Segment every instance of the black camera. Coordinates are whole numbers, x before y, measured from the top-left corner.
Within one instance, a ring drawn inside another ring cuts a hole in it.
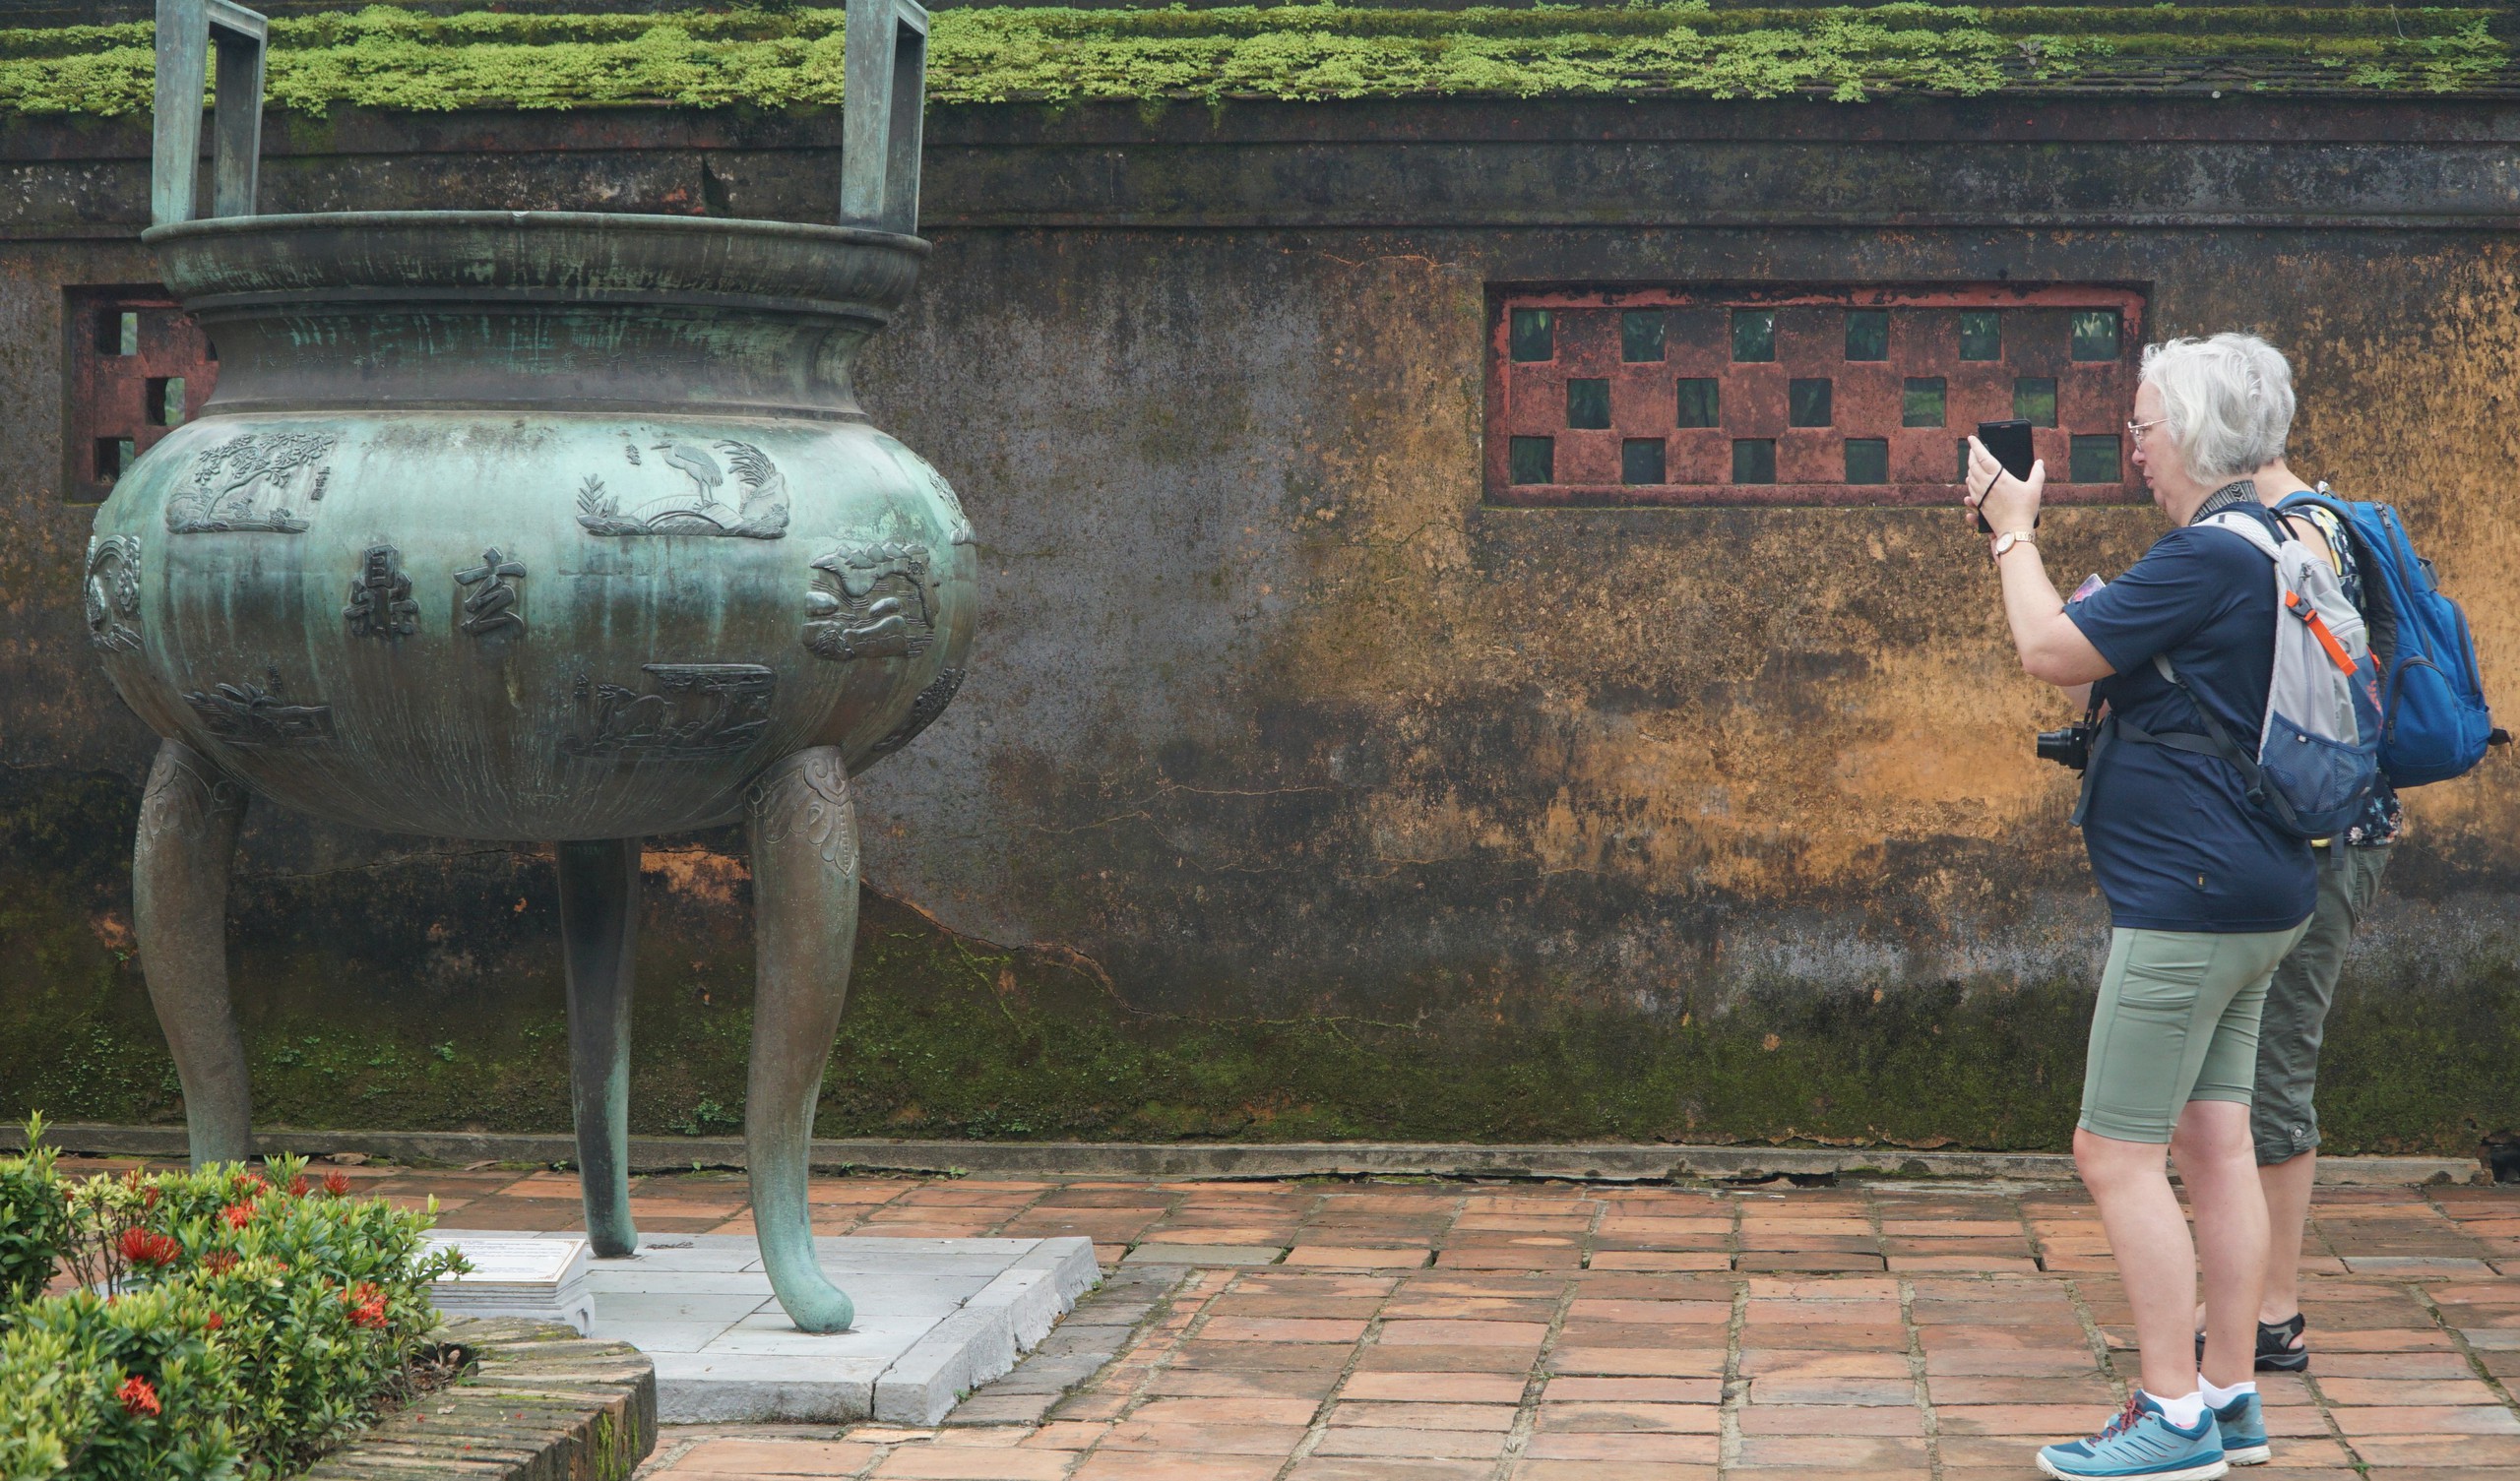
[[[2038,732],[2036,739],[2036,753],[2039,758],[2054,762],[2077,771],[2083,771],[2089,764],[2091,743],[2098,727],[2094,722],[2084,721],[2056,730]]]

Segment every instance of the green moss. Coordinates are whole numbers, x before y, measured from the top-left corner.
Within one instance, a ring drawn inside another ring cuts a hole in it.
[[[1230,984],[1177,998],[1221,1005],[1201,1013],[1151,1013],[1122,1000],[1089,963],[1046,952],[998,950],[949,933],[908,905],[865,895],[851,992],[821,1097],[820,1134],[1003,1140],[1795,1141],[2061,1149],[2075,1117],[2092,993],[2079,982],[1968,981],[1829,992],[1790,978],[1680,997],[1658,1010],[1537,981],[1500,996],[1491,981],[1432,972],[1346,992],[1388,1007],[1373,1015],[1237,1008]],[[530,853],[494,852],[294,879],[240,879],[234,894],[233,975],[261,1122],[301,1127],[556,1132],[568,1128],[566,1029],[549,866]],[[135,795],[121,779],[0,771],[0,1120],[40,1106],[64,1121],[179,1122],[180,1092],[129,947],[126,856]],[[2332,1149],[2470,1152],[2481,1135],[2520,1125],[2520,967],[2485,952],[2437,981],[2347,980],[2328,1032],[2320,1104]],[[739,1124],[750,1036],[749,912],[743,900],[680,895],[654,876],[647,891],[634,1017],[633,1126],[644,1135],[724,1134]]]
[[[2503,78],[2509,56],[2484,9],[1985,8],[1911,3],[1765,11],[1683,4],[1413,12],[1317,4],[1191,10],[951,9],[934,17],[929,94],[937,103],[1254,97],[1304,99],[1444,95],[1701,95],[1720,98],[1818,94],[1851,101],[1894,92],[1969,94],[2085,79],[2139,86],[2186,79],[2198,66],[2237,68],[2231,86],[2456,93]],[[843,12],[835,8],[527,16],[480,12],[435,17],[379,6],[357,12],[274,21],[268,95],[276,106],[315,116],[340,103],[410,111],[482,107],[547,109],[625,104],[781,108],[830,106],[841,98]],[[0,111],[116,116],[146,112],[151,98],[151,26],[0,31]]]

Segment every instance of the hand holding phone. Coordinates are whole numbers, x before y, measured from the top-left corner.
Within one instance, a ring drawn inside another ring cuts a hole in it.
[[[1977,440],[2002,466],[2011,476],[2026,483],[2030,479],[2036,461],[2032,436],[2032,423],[2024,418],[1978,423]],[[1983,533],[1995,533],[1981,510],[1976,517],[1978,527]],[[2038,523],[2039,516],[2034,516],[2034,525]]]

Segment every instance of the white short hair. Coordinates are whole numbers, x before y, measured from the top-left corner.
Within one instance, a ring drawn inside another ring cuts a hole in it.
[[[2192,475],[2202,479],[2239,479],[2282,456],[2296,404],[2289,366],[2279,351],[2256,336],[2228,333],[2205,339],[2177,339],[2146,347],[2141,360],[2141,379],[2161,392],[2169,437]]]
[[[2263,408],[2272,449],[2270,459],[2285,457],[2288,450],[2289,433],[2298,405],[2288,358],[2269,342],[2251,334],[2227,334],[2214,337],[2214,341],[2231,340],[2248,354],[2257,369],[2265,397]]]

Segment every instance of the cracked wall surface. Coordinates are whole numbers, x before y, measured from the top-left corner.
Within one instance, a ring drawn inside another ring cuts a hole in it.
[[[857,989],[824,1102],[825,1130],[985,1136],[1793,1138],[2048,1147],[2067,1136],[2106,921],[2066,819],[2072,778],[2029,750],[2066,707],[2010,661],[1980,548],[1948,511],[1874,509],[1500,510],[1480,498],[1480,402],[1489,291],[1532,281],[2083,281],[2142,286],[2157,334],[2254,328],[2297,355],[2296,467],[2401,506],[2474,621],[2495,698],[2520,643],[2510,478],[2520,200],[2477,160],[2520,116],[2491,103],[2202,111],[2098,102],[2019,104],[1233,106],[1215,114],[943,109],[930,119],[927,229],[937,244],[916,302],[869,353],[861,387],[874,417],[951,476],[980,533],[982,629],[954,708],[862,783],[869,898]],[[9,893],[0,899],[1,1110],[164,1119],[178,1107],[129,954],[127,826],[149,740],[88,662],[76,591],[86,514],[51,502],[61,286],[152,278],[130,241],[138,136],[60,126],[0,139],[28,194],[0,205],[0,446],[27,470],[0,552]],[[357,835],[257,811],[235,907],[237,978],[264,1105],[289,1123],[554,1127],[566,1121],[548,860],[533,851]],[[2509,760],[2408,797],[2414,826],[2341,993],[2321,1109],[2336,1146],[2458,1148],[2518,1122]],[[574,206],[818,218],[834,175],[827,122],[662,114],[417,119],[349,114],[274,138],[265,205]],[[732,835],[659,841],[647,855],[635,1119],[644,1129],[719,1130],[741,1104],[749,885]],[[2160,527],[2147,506],[2052,511],[2042,541],[2060,584],[2128,565]]]

